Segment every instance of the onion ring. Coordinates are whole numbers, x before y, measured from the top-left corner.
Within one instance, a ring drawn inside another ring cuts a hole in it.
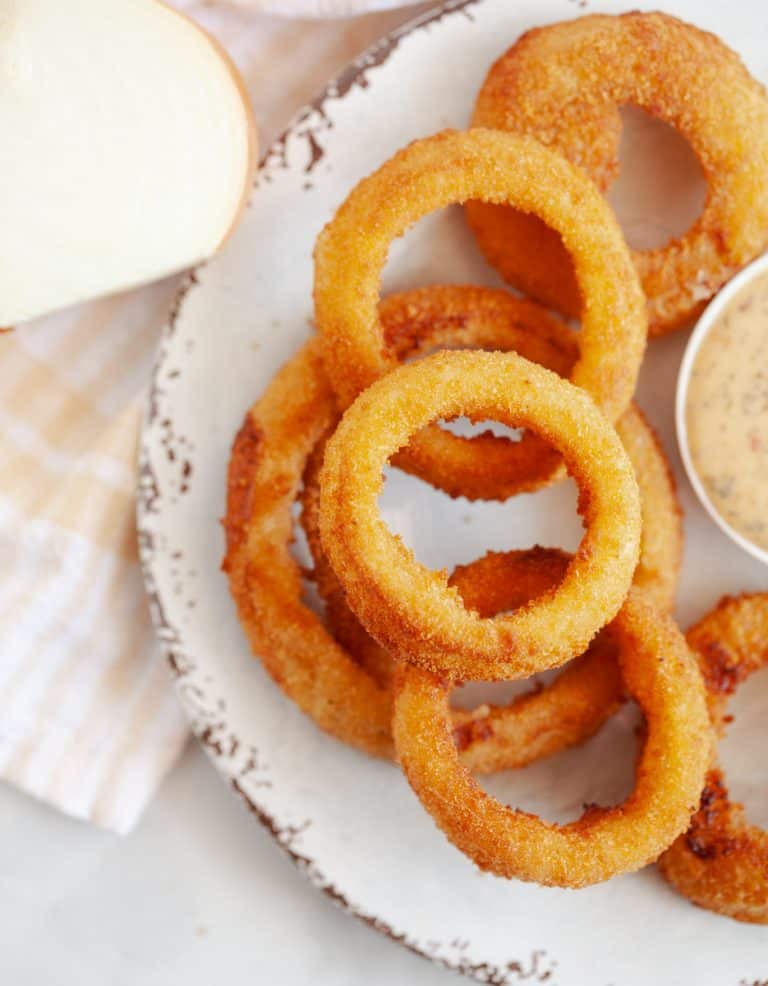
[[[768,831],[746,822],[743,807],[730,801],[722,770],[715,764],[709,772],[698,810],[694,816],[690,827],[659,860],[660,871],[682,894],[699,906],[744,922],[768,924]],[[768,665],[768,593],[725,599],[687,633],[688,643],[698,657],[707,689],[710,712],[716,731],[722,736],[728,720],[726,716],[727,701],[740,683],[755,671]]]
[[[430,672],[404,664],[396,670],[393,732],[399,761],[415,793],[450,841],[485,871],[554,886],[583,887],[641,867],[656,858],[687,826],[700,794],[712,747],[703,682],[695,661],[673,620],[660,612],[640,590],[632,589],[611,628],[621,645],[620,666],[626,686],[638,702],[646,718],[646,734],[633,793],[621,806],[610,808],[590,806],[578,821],[563,825],[550,824],[530,814],[507,807],[484,792],[459,760],[448,710],[450,683]]]
[[[465,681],[519,678],[554,667],[583,652],[594,634],[616,615],[627,592],[638,559],[640,536],[640,502],[631,466],[617,435],[585,392],[514,353],[442,352],[400,367],[371,386],[350,406],[327,445],[321,476],[320,529],[324,549],[345,590],[348,603],[371,635],[396,657]],[[567,468],[580,487],[580,507],[586,532],[558,588],[511,615],[483,620],[463,606],[457,591],[448,587],[446,573],[433,572],[418,563],[408,548],[390,533],[379,517],[377,502],[384,464],[416,431],[440,417],[494,417],[510,426],[532,427],[562,453]]]
[[[324,347],[325,366],[342,411],[364,390],[396,365],[396,356],[386,346],[378,309],[379,284],[390,243],[425,214],[453,203],[474,199],[512,204],[540,216],[561,233],[572,252],[580,284],[588,303],[583,320],[580,353],[572,372],[572,381],[589,392],[612,422],[617,419],[631,399],[645,345],[646,327],[642,294],[625,242],[609,207],[581,172],[531,138],[479,129],[464,133],[446,131],[408,146],[359,184],[319,236],[315,252],[315,316]],[[434,427],[412,436],[408,448],[399,452],[396,463],[453,495],[503,499],[514,493],[548,484],[561,475],[558,461],[536,436],[525,436],[521,443],[494,443],[494,462],[490,469],[484,462],[488,436],[466,440]]]
[[[468,347],[514,351],[562,376],[569,375],[578,357],[578,335],[536,303],[515,297],[506,291],[467,285],[433,285],[388,296],[379,303],[379,315],[387,348],[401,363],[443,347]],[[319,473],[325,449],[325,440],[314,448],[303,477],[301,520],[314,562],[314,576],[320,597],[325,602],[326,620],[333,634],[382,685],[390,684],[393,662],[391,656],[371,638],[348,607],[343,590],[322,549],[319,532]],[[534,451],[534,443],[513,443],[488,432],[467,441],[483,451],[479,474],[469,482],[481,498],[487,487],[487,466],[493,477],[495,468],[503,469],[507,446]],[[451,482],[450,472],[456,465],[451,453],[459,446],[449,439],[442,451],[447,469],[439,485],[444,490]],[[671,555],[654,567],[675,586],[679,564]],[[542,455],[561,461],[556,452],[542,443]],[[666,522],[667,502],[660,502],[661,519]],[[440,445],[444,433],[440,429],[433,441]],[[658,501],[665,500],[660,485]],[[645,444],[638,434],[637,447]],[[396,454],[392,464],[400,463]]]
[[[680,327],[701,311],[707,300],[741,267],[763,251],[768,241],[768,102],[764,87],[750,75],[738,56],[717,37],[663,13],[634,12],[618,15],[593,15],[528,31],[493,65],[478,96],[472,125],[532,134],[582,168],[603,192],[619,172],[620,105],[634,104],[674,126],[691,145],[700,162],[709,186],[703,213],[687,233],[657,249],[632,252],[647,300],[650,335],[658,335]],[[478,202],[467,206],[467,217],[483,253],[506,280],[549,306],[577,318],[582,305],[573,264],[556,227],[536,216]]]

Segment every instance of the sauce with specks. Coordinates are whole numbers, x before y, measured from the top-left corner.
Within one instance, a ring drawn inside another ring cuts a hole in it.
[[[707,333],[694,359],[686,400],[686,425],[691,459],[711,503],[731,528],[760,548],[768,549],[768,272],[753,278],[729,303]]]

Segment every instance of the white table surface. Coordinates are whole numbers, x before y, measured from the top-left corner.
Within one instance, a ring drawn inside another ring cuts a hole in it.
[[[7,786],[0,786],[0,983],[10,986],[166,986],[177,983],[192,986],[255,984],[345,986],[391,986],[406,983],[440,986],[462,980],[413,955],[344,913],[309,884],[221,782],[200,749],[193,742],[134,832],[124,839],[67,818]]]

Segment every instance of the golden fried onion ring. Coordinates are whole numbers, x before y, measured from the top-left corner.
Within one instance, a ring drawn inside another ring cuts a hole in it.
[[[580,287],[588,300],[583,319],[580,354],[572,372],[572,381],[589,392],[612,422],[617,419],[631,400],[645,343],[646,328],[642,292],[621,232],[609,207],[581,172],[533,139],[479,129],[464,133],[449,131],[412,143],[357,186],[319,236],[315,252],[315,316],[323,342],[326,368],[341,408],[346,409],[360,392],[397,365],[396,353],[387,347],[378,308],[380,278],[391,242],[421,217],[444,206],[470,199],[511,204],[539,216],[559,232],[572,253]],[[537,436],[526,435],[520,444],[481,436],[466,440],[433,427],[412,436],[407,449],[400,450],[396,464],[454,495],[502,499],[516,492],[538,488],[561,475],[558,460]],[[489,443],[493,448],[493,462],[485,463]]]
[[[372,636],[396,657],[449,676],[467,680],[513,679],[557,666],[585,650],[594,634],[616,615],[629,587],[640,549],[640,502],[632,467],[615,431],[585,392],[514,353],[442,352],[400,367],[373,384],[347,411],[327,445],[321,476],[320,528],[323,547],[345,591],[349,605]],[[377,503],[384,465],[417,431],[440,417],[450,418],[463,414],[473,418],[494,418],[511,427],[533,428],[562,453],[567,468],[578,484],[585,534],[559,587],[512,614],[484,620],[465,608],[457,591],[448,586],[446,573],[427,570],[381,520]]]
[[[688,322],[739,268],[764,250],[768,241],[768,102],[764,88],[749,73],[738,56],[717,37],[663,13],[634,12],[618,15],[592,15],[528,31],[492,66],[478,97],[472,125],[532,134],[585,170],[602,192],[606,190],[619,171],[620,106],[633,103],[672,125],[689,141],[705,173],[709,191],[703,213],[686,234],[661,247],[632,253],[647,300],[650,334],[659,335]],[[567,243],[547,218],[479,202],[467,205],[467,217],[484,255],[506,280],[547,305],[576,318],[583,305]]]
[[[699,798],[712,747],[703,683],[694,660],[673,620],[660,612],[640,590],[632,589],[611,628],[621,646],[620,665],[624,682],[646,716],[646,736],[637,771],[634,791],[622,805],[609,808],[590,806],[578,821],[562,825],[547,823],[534,815],[507,807],[483,791],[459,759],[448,709],[450,683],[434,674],[404,663],[396,669],[393,729],[398,759],[415,793],[450,841],[482,869],[501,876],[566,887],[583,887],[641,867],[656,858],[685,829]]]
[[[579,743],[595,733],[622,701],[622,686],[612,650],[601,635],[594,641],[586,655],[569,663],[552,684],[522,697],[510,705],[489,705],[470,713],[454,710],[455,737],[465,764],[480,773],[521,766]],[[388,345],[396,351],[399,361],[423,355],[435,346],[489,346],[512,350],[562,375],[567,375],[578,355],[578,334],[538,306],[502,292],[480,287],[450,285],[422,288],[388,296],[379,307]],[[670,467],[655,434],[634,404],[620,418],[616,428],[633,465],[640,492],[643,526],[640,555],[633,583],[645,589],[666,612],[673,607],[682,554],[681,515]],[[515,608],[554,586],[566,571],[563,555],[541,550],[492,554],[455,570],[449,582],[460,590],[464,603],[484,617]],[[334,636],[377,681],[388,687],[394,665],[391,656],[369,636],[349,608],[341,586],[322,549],[319,532],[319,476],[325,445],[319,442],[310,457],[304,476],[301,521],[314,562],[313,577],[325,606],[325,619]],[[545,585],[539,572],[544,568],[550,579]]]
[[[709,772],[698,810],[692,819],[690,827],[659,860],[660,871],[682,894],[699,906],[744,922],[768,924],[768,831],[746,822],[743,807],[730,801],[722,770],[715,764]],[[698,657],[707,690],[710,713],[717,732],[722,736],[727,722],[726,709],[728,700],[739,684],[755,671],[768,665],[768,594],[763,593],[725,599],[687,633],[688,643]]]

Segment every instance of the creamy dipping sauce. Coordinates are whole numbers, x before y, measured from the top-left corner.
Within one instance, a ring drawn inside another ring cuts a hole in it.
[[[768,273],[763,273],[745,285],[721,313],[704,338],[694,359],[686,397],[686,431],[691,460],[712,505],[731,528],[758,547],[768,550]]]

